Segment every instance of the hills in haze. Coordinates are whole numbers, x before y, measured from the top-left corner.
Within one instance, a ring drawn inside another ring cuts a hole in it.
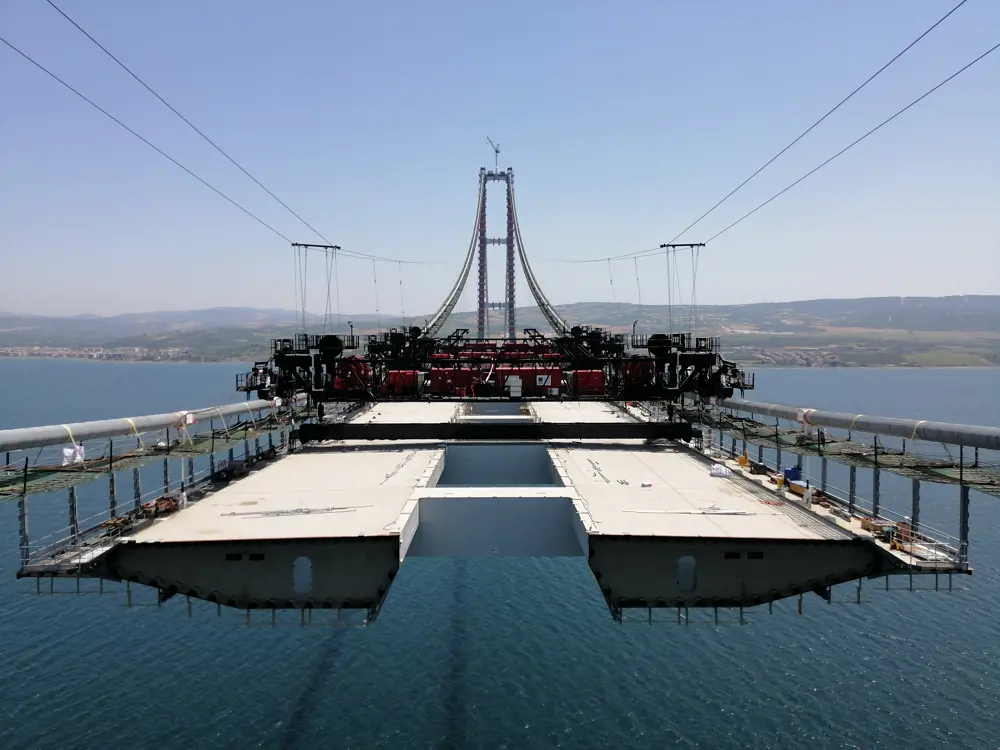
[[[699,306],[694,310],[695,328],[699,333],[723,336],[723,347],[744,361],[775,364],[1000,364],[1000,295],[996,296],[896,297],[803,300],[794,302]],[[266,356],[269,338],[290,335],[298,329],[296,313],[290,310],[225,307],[185,311],[134,313],[104,317],[92,315],[56,317],[0,313],[0,348],[42,347],[75,349],[140,347],[147,350],[186,349],[185,359],[249,359]],[[557,307],[561,315],[570,323],[630,331],[634,321],[640,333],[691,329],[691,307],[599,302],[582,302]],[[360,314],[328,319],[328,329],[348,330],[347,321],[353,321],[355,333],[422,323],[424,319]],[[545,332],[546,325],[536,306],[517,310],[517,328],[534,327]],[[475,312],[455,312],[442,331],[461,327],[475,329]],[[502,313],[491,310],[490,328],[495,336],[503,330]],[[321,331],[324,323],[322,315],[308,314],[307,328]]]

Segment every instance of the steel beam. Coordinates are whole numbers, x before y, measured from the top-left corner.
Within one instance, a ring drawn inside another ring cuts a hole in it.
[[[298,439],[303,443],[325,440],[392,440],[527,441],[565,439],[604,439],[608,440],[637,439],[653,440],[658,439],[689,440],[698,433],[688,423],[674,422],[547,423],[543,422],[495,423],[462,422],[450,423],[347,423],[330,424],[305,423],[299,428]]]

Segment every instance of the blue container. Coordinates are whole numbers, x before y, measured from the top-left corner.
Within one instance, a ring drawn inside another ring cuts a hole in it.
[[[797,465],[792,467],[788,467],[783,470],[783,476],[786,483],[793,481],[799,481],[801,478],[801,470]]]

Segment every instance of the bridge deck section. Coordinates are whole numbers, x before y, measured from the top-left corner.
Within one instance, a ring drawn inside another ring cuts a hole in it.
[[[580,441],[576,444],[550,444],[550,454],[567,486],[571,487],[580,514],[590,534],[675,537],[810,540],[851,538],[850,533],[795,507],[777,504],[773,494],[755,486],[747,486],[733,477],[711,477],[709,463],[684,446],[648,446],[637,440],[624,441]],[[531,406],[542,421],[610,422],[630,419],[620,409],[605,403],[575,402],[571,403],[536,403]]]
[[[383,536],[393,534],[393,525],[415,488],[429,484],[442,453],[435,441],[406,443],[390,442],[331,441],[306,447],[245,478],[214,492],[196,503],[151,525],[130,538],[137,543],[166,543]],[[381,404],[355,417],[358,421],[392,423],[421,421],[446,422],[455,414],[455,404],[400,404]]]
[[[553,448],[553,458],[582,502],[594,525],[591,533],[611,535],[711,538],[740,538],[797,540],[850,539],[850,533],[808,515],[794,513],[792,508],[772,502],[775,498],[769,494],[758,494],[730,478],[710,476],[710,465],[685,448],[669,446],[622,446]]]
[[[531,402],[531,408],[542,422],[562,423],[604,423],[628,420],[625,414],[615,406],[604,402],[579,402],[562,401],[558,402]]]

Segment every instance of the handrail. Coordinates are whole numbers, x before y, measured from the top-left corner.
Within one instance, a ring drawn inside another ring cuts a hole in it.
[[[125,435],[137,435],[148,431],[195,424],[199,422],[229,416],[281,408],[285,405],[280,399],[270,400],[256,400],[199,409],[150,415],[56,425],[0,430],[0,451],[15,451]],[[298,394],[292,405],[304,402],[306,397]]]
[[[961,424],[896,418],[837,412],[739,399],[715,400],[717,406],[745,413],[763,415],[800,423],[806,426],[825,427],[900,438],[973,447],[991,450],[1000,450],[1000,427]]]

